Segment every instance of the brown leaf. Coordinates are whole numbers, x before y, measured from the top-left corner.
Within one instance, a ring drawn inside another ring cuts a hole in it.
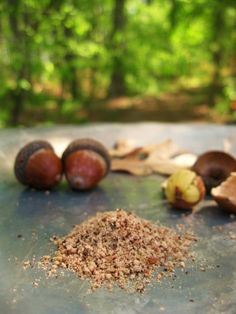
[[[139,160],[142,160],[152,156],[152,158],[157,158],[166,159],[171,157],[175,155],[179,150],[177,146],[172,140],[168,139],[158,144],[152,144],[146,145],[142,147],[135,147],[130,140],[120,140],[116,142],[115,147],[114,149],[110,149],[110,153],[111,157],[116,158],[114,157],[123,158],[131,158]]]
[[[153,173],[158,173],[164,175],[170,175],[177,171],[177,170],[190,167],[196,155],[188,154],[180,154],[180,150],[178,147],[172,140],[169,139],[157,144],[148,145],[141,147],[131,148],[130,142],[124,140],[117,143],[116,148],[112,153],[113,155],[111,170],[114,171],[122,171],[127,172],[134,175],[140,176],[144,176],[149,175]],[[113,156],[122,157],[118,159]]]
[[[114,148],[109,150],[110,156],[113,157],[117,157],[119,158],[124,157],[135,149],[134,143],[131,141],[133,140],[121,139],[115,143]]]
[[[193,166],[197,159],[197,155],[190,153],[186,153],[178,155],[171,159],[172,162],[176,165],[181,167],[190,168]]]
[[[131,160],[129,159],[138,160],[143,160],[147,158],[146,152],[145,154],[143,151],[143,147],[138,147],[134,149],[123,158],[127,160],[127,159]]]
[[[113,159],[112,162],[111,170],[114,171],[122,171],[127,172],[134,175],[141,176],[145,176],[149,175],[153,173],[157,173],[165,175],[170,175],[177,171],[178,170],[184,168],[182,167],[176,166],[174,163],[169,160],[160,160],[155,162],[131,160],[125,159]]]
[[[145,176],[150,175],[153,171],[151,167],[143,161],[136,160],[122,159],[114,159],[113,161],[112,159],[111,170],[114,171],[122,171],[127,172],[134,175],[139,176]]]
[[[167,160],[148,161],[146,161],[146,164],[148,164],[154,173],[158,173],[164,175],[170,175],[174,173],[178,170],[185,168],[187,167],[181,167],[177,165],[173,162],[172,161],[167,159]]]
[[[165,160],[170,158],[177,154],[179,152],[179,148],[178,147],[172,140],[168,139],[158,144],[150,145],[143,147],[143,149],[144,151],[149,153],[149,155],[148,159],[150,160],[165,159]]]

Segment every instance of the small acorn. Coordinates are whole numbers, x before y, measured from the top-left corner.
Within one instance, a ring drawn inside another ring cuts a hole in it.
[[[108,150],[99,142],[95,140],[89,138],[85,138],[76,140],[69,144],[69,145],[64,152],[62,158],[63,167],[66,178],[71,188],[78,190],[85,190],[90,189],[96,186],[108,173],[110,169],[110,158]]]
[[[36,140],[29,143],[22,148],[21,148],[16,157],[15,162],[14,169],[16,177],[22,184],[32,187],[36,189],[40,189],[44,190],[51,189],[57,185],[60,181],[62,177],[62,164],[60,159],[55,153],[53,148],[49,142],[41,140]]]
[[[167,199],[173,207],[184,209],[191,209],[196,205],[204,198],[205,194],[205,187],[203,181],[200,176],[197,176],[195,172],[185,169],[181,169],[176,172],[166,181],[165,186],[165,194]]]

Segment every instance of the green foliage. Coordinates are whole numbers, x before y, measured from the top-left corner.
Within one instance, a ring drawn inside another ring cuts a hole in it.
[[[63,0],[59,1],[47,0],[2,0],[0,7],[0,126],[23,124],[31,125],[29,118],[32,112],[37,116],[45,114],[45,121],[64,121],[66,116],[70,123],[84,121],[86,110],[90,110],[94,103],[110,95],[157,95],[164,91],[174,91],[180,88],[207,87],[209,103],[221,111],[230,112],[230,102],[236,99],[235,90],[235,31],[236,5],[234,0],[197,0],[193,1],[181,0],[154,0],[150,1],[138,0]]]

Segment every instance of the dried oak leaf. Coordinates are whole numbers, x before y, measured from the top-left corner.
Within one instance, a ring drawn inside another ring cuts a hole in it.
[[[124,139],[119,139],[121,140],[117,140],[113,148],[109,150],[109,153],[112,158],[120,158],[124,157],[133,151],[135,148],[134,142],[132,140]]]
[[[175,143],[172,140],[168,139],[160,143],[146,145],[142,147],[136,147],[131,140],[121,140],[117,141],[114,147],[114,148],[109,151],[111,157],[114,158],[127,158],[132,159],[143,160],[149,158],[155,158],[166,159],[171,157],[178,153],[179,149]]]
[[[111,169],[113,171],[122,171],[127,172],[134,175],[141,176],[149,175],[153,173],[157,173],[166,175],[170,175],[180,169],[184,168],[191,167],[195,160],[196,156],[191,154],[187,154],[177,155],[181,152],[177,146],[173,141],[168,139],[161,143],[148,145],[142,147],[138,147],[134,148],[128,152],[128,149],[125,155],[118,159],[113,157]],[[123,151],[118,148],[123,146],[118,144],[117,148],[119,152]],[[120,154],[117,153],[116,156]]]
[[[111,170],[114,171],[118,171],[127,172],[134,175],[139,176],[146,176],[152,174],[153,172],[152,168],[147,164],[143,161],[139,160],[119,159],[114,159],[113,161],[112,159]]]

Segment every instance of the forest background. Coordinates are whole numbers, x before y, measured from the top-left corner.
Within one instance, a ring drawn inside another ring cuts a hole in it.
[[[0,0],[0,127],[17,126],[49,125],[57,123],[79,123],[99,121],[125,122],[140,121],[210,121],[228,123],[236,123],[236,0],[67,0]]]

